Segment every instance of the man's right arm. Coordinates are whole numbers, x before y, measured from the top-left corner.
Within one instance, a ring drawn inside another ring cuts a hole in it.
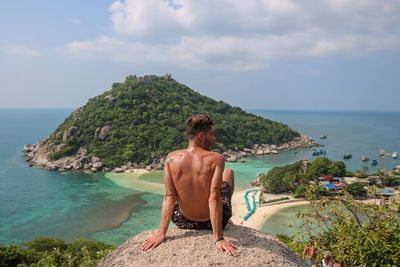
[[[224,240],[222,230],[222,202],[220,193],[222,185],[222,176],[224,168],[224,158],[222,155],[218,154],[215,159],[216,165],[213,176],[211,182],[209,202],[210,215],[210,219],[212,226],[217,248],[222,252],[225,251],[229,254],[236,257],[238,254],[236,250],[236,246],[232,243],[226,240]]]

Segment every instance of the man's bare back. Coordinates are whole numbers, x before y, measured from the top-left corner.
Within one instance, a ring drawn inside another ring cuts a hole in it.
[[[237,256],[236,246],[231,242],[223,239],[223,228],[222,221],[225,216],[224,226],[231,216],[231,209],[230,200],[233,189],[233,171],[229,170],[230,175],[225,188],[222,185],[225,161],[223,155],[210,151],[216,139],[214,133],[213,124],[209,116],[205,115],[197,115],[189,118],[185,123],[186,131],[189,141],[188,149],[175,151],[169,154],[165,163],[164,170],[164,181],[166,192],[164,197],[160,225],[159,229],[157,233],[147,238],[141,247],[142,251],[157,247],[160,243],[164,241],[171,217],[173,218],[173,222],[179,226],[183,222],[178,219],[183,219],[184,229],[188,225],[202,224],[206,222],[207,228],[200,227],[196,229],[212,229],[216,246],[221,252],[225,251],[232,256]],[[222,202],[221,194],[227,190],[228,188],[228,197],[223,197],[229,201]],[[177,199],[179,206],[175,203]],[[173,217],[176,213],[181,213]],[[225,189],[222,193],[221,189]],[[177,209],[175,213],[175,206]]]
[[[210,194],[211,180],[215,171],[218,162],[221,162],[223,159],[222,155],[199,148],[189,150],[188,149],[172,152],[168,157],[169,168],[175,188],[180,209],[183,215],[189,219],[195,221],[206,221],[210,219],[210,214],[208,202]]]

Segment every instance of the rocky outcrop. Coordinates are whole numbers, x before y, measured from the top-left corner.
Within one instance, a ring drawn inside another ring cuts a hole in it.
[[[162,170],[166,159],[166,155],[159,155],[153,152],[148,164],[127,162],[127,164],[119,167],[112,170],[104,166],[99,157],[87,158],[88,150],[80,148],[74,155],[62,158],[53,162],[49,158],[49,153],[63,150],[67,146],[64,143],[55,145],[50,142],[48,137],[47,137],[34,145],[30,144],[25,145],[23,149],[25,160],[30,162],[30,166],[35,167],[44,168],[48,170],[57,170],[62,171],[71,170],[89,172],[108,171],[119,172],[130,171],[134,169]],[[266,144],[254,145],[250,148],[245,148],[243,151],[233,150],[223,147],[224,151],[223,154],[226,161],[235,162],[239,160],[243,163],[245,157],[268,154],[274,151],[287,150],[301,148],[308,148],[318,146],[311,137],[301,136],[288,143],[279,146]],[[112,126],[112,121],[107,121],[99,126],[95,129],[94,139],[100,141],[104,141]],[[79,137],[81,134],[77,126],[71,126],[68,131],[65,131],[63,137],[67,139],[74,137]],[[256,186],[260,184],[258,176],[257,180],[251,181],[252,185]],[[307,168],[305,163],[304,168]]]
[[[117,100],[116,98],[111,95],[107,95],[104,99],[106,99],[110,105],[114,107]]]
[[[142,76],[144,77],[138,77],[138,81],[141,82],[146,83],[144,84],[149,84],[150,82],[150,77],[147,75]]]
[[[226,161],[234,162],[244,157],[249,157],[259,155],[274,154],[278,154],[280,151],[285,150],[302,149],[321,146],[321,145],[315,143],[315,141],[310,137],[304,135],[300,135],[302,136],[294,138],[291,142],[280,145],[258,144],[253,145],[252,148],[246,148],[242,151],[227,149],[225,149],[224,156]]]
[[[107,121],[102,125],[100,125],[100,126],[96,128],[94,136],[94,140],[99,141],[104,141],[105,138],[110,131],[112,126],[112,122],[111,121]]]
[[[261,177],[265,175],[264,173],[258,173],[257,176],[258,177],[254,180],[250,181],[250,184],[253,186],[261,186]]]
[[[83,110],[83,108],[81,107],[79,108],[74,112],[73,113],[73,120],[76,121],[80,119],[80,114]]]
[[[165,81],[171,81],[172,79],[171,73],[166,73],[164,76]]]
[[[73,137],[76,138],[80,136],[81,134],[81,132],[77,126],[71,126],[68,130],[64,132],[63,137],[63,142],[65,142],[69,139]]]
[[[246,266],[307,266],[298,255],[297,255],[276,238],[272,236],[247,227],[235,225],[228,225],[224,231],[224,237],[235,244],[238,249],[239,255],[235,257],[219,252],[214,244],[212,231],[206,231],[184,230],[173,227],[168,230],[167,239],[156,248],[148,251],[141,251],[140,246],[148,236],[157,230],[147,231],[132,237],[112,252],[99,263],[98,267],[141,266]]]

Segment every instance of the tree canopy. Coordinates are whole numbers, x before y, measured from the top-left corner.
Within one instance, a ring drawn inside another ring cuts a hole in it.
[[[184,122],[191,115],[204,113],[209,114],[214,122],[215,134],[217,138],[215,150],[221,153],[224,146],[234,150],[241,150],[254,144],[281,144],[290,141],[301,135],[282,123],[276,122],[247,112],[238,107],[233,107],[223,101],[217,101],[211,98],[201,95],[188,87],[173,80],[152,75],[145,78],[133,76],[128,76],[123,83],[114,83],[111,90],[92,98],[82,107],[73,112],[50,136],[50,141],[54,145],[67,144],[58,151],[52,153],[49,157],[53,160],[69,155],[73,155],[80,147],[87,149],[90,157],[95,156],[102,159],[103,165],[112,167],[124,165],[128,162],[149,163],[152,153],[159,155],[165,155],[174,150],[183,148],[188,144],[184,129]],[[105,126],[110,124],[111,128],[103,140],[94,139],[95,133]],[[63,141],[63,134],[75,125],[81,134]]]

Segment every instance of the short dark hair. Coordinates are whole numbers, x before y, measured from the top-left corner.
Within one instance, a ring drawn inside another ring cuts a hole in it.
[[[205,114],[200,114],[198,115],[194,115],[188,118],[185,123],[186,135],[187,135],[189,139],[193,139],[198,133],[203,132],[208,132],[213,125],[213,123],[211,120],[210,116],[209,116]]]

